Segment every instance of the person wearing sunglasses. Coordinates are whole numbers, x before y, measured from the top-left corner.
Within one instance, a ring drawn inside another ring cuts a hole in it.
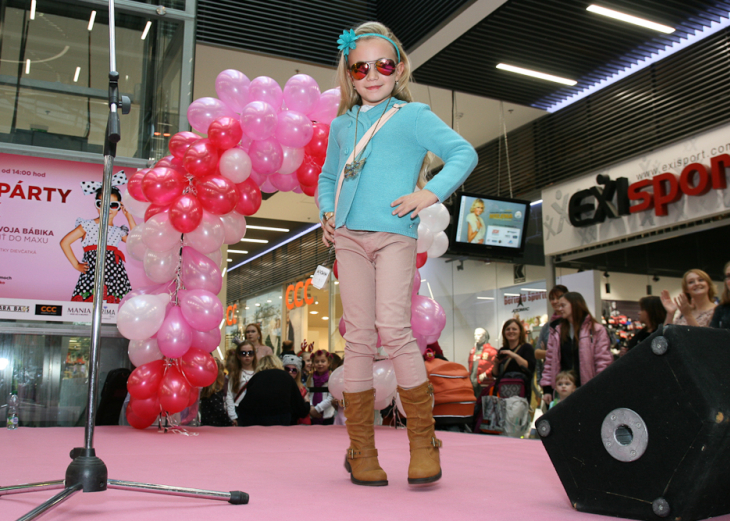
[[[307,388],[302,382],[301,378],[302,360],[301,358],[292,353],[287,353],[282,356],[282,363],[285,371],[294,379],[296,384],[303,399],[307,402]],[[292,424],[302,424],[311,425],[311,420],[309,416],[304,417],[306,418],[292,418]],[[292,341],[286,341],[283,343],[289,342],[293,345]]]
[[[255,348],[249,342],[238,339],[234,339],[234,343],[237,346],[235,359],[231,360],[229,370],[228,391],[226,395],[226,407],[229,418],[234,426],[239,426],[239,407],[246,394],[249,382],[255,373],[258,361]]]
[[[410,322],[411,290],[417,251],[419,212],[446,199],[463,183],[477,164],[478,157],[473,147],[422,103],[415,103],[409,89],[411,63],[398,39],[386,26],[376,22],[368,22],[342,33],[338,41],[340,52],[337,76],[341,94],[338,116],[331,123],[327,153],[318,184],[324,244],[335,246],[345,323],[344,402],[347,431],[351,441],[345,461],[354,484],[381,487],[388,484],[386,475],[379,464],[374,442],[373,419],[374,404],[373,367],[378,334],[394,366],[401,399],[407,415],[410,446],[409,484],[426,484],[440,479],[439,441],[435,437],[431,406],[432,400],[423,358],[412,333]],[[440,157],[445,163],[437,175],[428,181],[428,169],[432,155]]]
[[[81,273],[76,284],[71,300],[78,302],[93,302],[93,297],[98,235],[100,219],[102,188],[95,191],[95,204],[98,216],[92,219],[77,218],[74,229],[64,236],[60,243],[61,248],[66,257],[74,268]],[[104,280],[104,301],[108,303],[119,303],[122,298],[132,290],[125,266],[125,255],[119,248],[121,242],[127,242],[130,231],[137,226],[134,218],[123,205],[120,191],[114,186],[111,190],[109,214],[109,222]],[[70,245],[79,240],[84,251],[82,261],[78,260]],[[129,226],[115,226],[113,221],[121,210],[128,221]]]

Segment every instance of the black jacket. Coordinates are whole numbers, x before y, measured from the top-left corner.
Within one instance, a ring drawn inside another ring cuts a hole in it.
[[[309,403],[305,402],[293,378],[285,371],[278,369],[269,369],[257,373],[249,380],[246,393],[237,410],[242,412],[246,417],[269,417],[289,414],[293,417],[298,418],[306,417],[310,411]]]

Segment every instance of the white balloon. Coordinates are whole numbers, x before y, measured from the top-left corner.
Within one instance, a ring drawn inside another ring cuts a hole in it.
[[[444,205],[440,203],[433,204],[420,212],[419,215],[421,222],[427,226],[434,234],[438,232],[446,229],[450,222],[450,214]]]
[[[155,215],[146,221],[142,235],[142,239],[147,247],[151,250],[158,252],[164,252],[170,250],[180,243],[181,237],[181,233],[174,228],[170,222],[169,216],[169,212],[162,212]]]
[[[160,351],[157,344],[157,340],[153,338],[147,338],[149,339],[135,340],[131,340],[129,344],[128,352],[131,363],[136,367],[153,361],[162,359],[164,355]]]
[[[373,363],[373,386],[376,391],[374,408],[380,410],[390,405],[397,389],[397,384],[394,367],[391,360],[381,360]]]
[[[176,275],[180,259],[179,246],[165,252],[157,252],[152,250],[148,250],[144,258],[144,269],[148,278],[154,282],[159,283],[167,282],[173,279]]]
[[[131,196],[128,191],[126,185],[122,193],[122,200],[123,204],[129,211],[132,215],[136,216],[142,221],[148,207],[150,206],[151,202],[144,202],[138,201]]]
[[[221,271],[225,268],[224,264],[228,265],[227,264],[227,258],[224,263],[222,252],[220,248],[212,252],[203,254],[205,255],[216,263],[216,265],[220,267]]]
[[[423,223],[419,223],[418,230],[417,248],[417,252],[420,253],[427,251],[431,246],[433,242],[434,236],[431,230]]]
[[[143,236],[145,225],[144,223],[137,226],[129,233],[126,244],[127,252],[135,259],[142,262],[147,251],[147,248],[143,241]]]
[[[295,148],[284,146],[282,146],[283,158],[282,165],[277,172],[283,175],[293,174],[301,165],[304,159],[304,148]]]
[[[203,218],[200,225],[196,229],[189,233],[185,234],[183,244],[190,246],[202,253],[206,254],[220,249],[223,243],[224,237],[224,232],[223,225],[219,217],[203,210]]]
[[[160,295],[141,295],[128,300],[119,312],[117,318],[117,327],[123,336],[131,340],[143,340],[151,337],[158,331],[164,321],[167,303],[170,301],[170,296],[166,294]]]
[[[219,168],[222,176],[227,178],[236,184],[243,182],[249,177],[251,170],[251,160],[248,154],[240,148],[235,147],[225,151],[220,157],[219,164]]]
[[[328,383],[328,388],[330,392],[337,400],[343,400],[344,384],[344,365],[339,367],[332,372],[329,378]]]
[[[245,236],[246,230],[246,221],[244,216],[235,212],[229,212],[231,213],[220,216],[219,217],[223,225],[224,233],[224,243],[229,245],[237,243]]]
[[[432,245],[428,248],[428,258],[436,258],[441,256],[447,251],[449,244],[448,237],[444,231],[441,231],[434,235],[434,236]]]

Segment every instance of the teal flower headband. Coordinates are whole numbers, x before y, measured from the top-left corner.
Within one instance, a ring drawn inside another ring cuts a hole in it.
[[[398,64],[401,61],[398,47],[389,37],[375,33],[368,33],[357,35],[355,33],[351,28],[348,33],[346,29],[342,34],[337,41],[339,50],[342,51],[344,57],[347,58],[350,50],[356,48],[356,40],[365,37],[377,37],[385,39],[393,45],[396,51],[398,59]]]

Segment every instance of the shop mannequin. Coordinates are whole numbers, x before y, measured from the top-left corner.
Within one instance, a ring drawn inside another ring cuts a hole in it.
[[[492,371],[495,362],[497,350],[489,344],[489,334],[487,330],[483,328],[475,328],[474,333],[475,346],[471,349],[468,362],[470,370],[470,379],[478,397],[481,391],[481,386],[487,386],[493,382]]]

